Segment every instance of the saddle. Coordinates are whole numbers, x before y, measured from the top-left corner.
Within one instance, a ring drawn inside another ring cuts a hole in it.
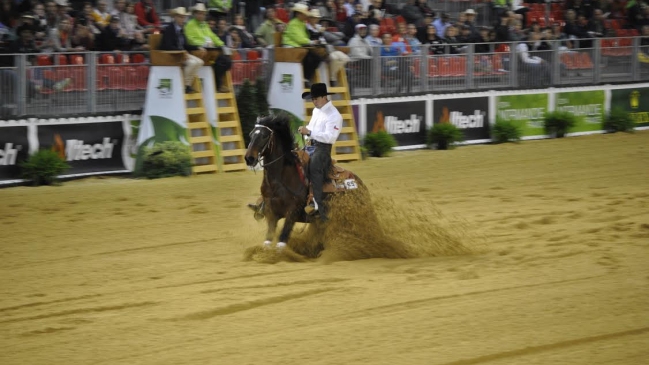
[[[357,177],[350,171],[336,165],[337,161],[332,158],[332,163],[331,168],[327,174],[326,179],[323,185],[323,193],[336,193],[356,189],[358,188]],[[312,189],[311,184],[305,176],[309,166],[310,158],[309,154],[305,150],[297,149],[292,151],[297,157],[300,163],[297,167],[300,174],[303,178],[303,181],[310,186],[309,203],[312,198]]]

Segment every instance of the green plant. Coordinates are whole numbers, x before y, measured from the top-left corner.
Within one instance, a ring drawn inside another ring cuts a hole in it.
[[[177,176],[188,176],[191,174],[192,160],[190,148],[181,142],[175,141],[167,141],[156,144],[151,147],[145,147],[144,152],[144,159],[142,169],[142,175],[150,179]]]
[[[246,79],[243,84],[236,98],[237,106],[239,113],[240,121],[245,144],[247,146],[250,141],[249,133],[253,130],[257,120],[258,114],[256,94],[254,88],[248,79]]]
[[[361,158],[362,160],[366,160],[369,156],[369,154],[367,148],[365,146],[361,146],[360,149],[361,154]]]
[[[634,131],[635,123],[631,117],[629,112],[620,107],[616,107],[611,110],[609,114],[603,122],[603,129],[609,132],[626,132],[633,133]]]
[[[428,135],[428,144],[432,144],[436,145],[437,149],[442,150],[446,150],[450,147],[455,143],[463,140],[463,135],[462,131],[453,124],[449,123],[437,123],[429,130]]]
[[[264,80],[260,78],[258,78],[255,83],[255,90],[256,110],[260,116],[266,116],[270,114],[269,106],[268,101],[266,84]]]
[[[26,179],[31,180],[34,186],[54,184],[58,175],[70,168],[64,158],[60,156],[56,151],[42,149],[30,156],[28,159],[20,164],[22,171],[22,176]]]
[[[365,137],[364,142],[364,146],[367,150],[370,155],[374,157],[379,157],[388,156],[391,151],[393,147],[397,146],[396,139],[395,141],[394,137],[385,131],[380,131],[375,133],[368,133]]]
[[[497,118],[495,123],[492,128],[491,132],[494,143],[498,143],[515,142],[519,141],[521,137],[521,130],[518,125],[514,122],[510,120],[504,120],[500,118]]]
[[[555,111],[551,112],[546,112],[544,116],[544,129],[547,135],[556,136],[556,138],[563,138],[568,132],[572,128],[577,124],[577,120],[575,116],[571,113],[566,111]]]

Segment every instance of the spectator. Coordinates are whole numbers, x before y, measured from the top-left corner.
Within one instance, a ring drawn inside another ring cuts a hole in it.
[[[103,28],[97,40],[97,48],[99,51],[108,52],[122,51],[127,49],[127,47],[130,43],[125,31],[120,26],[120,18],[116,17],[112,17],[110,20],[109,25]]]
[[[229,43],[226,43],[228,47],[234,50],[240,50],[249,48],[253,48],[251,44],[247,42],[246,38],[243,33],[238,27],[232,26],[229,30]]]
[[[446,28],[446,33],[444,39],[447,44],[448,54],[459,54],[461,50],[461,47],[457,38],[457,28],[452,25]]]
[[[434,25],[430,24],[427,28],[427,35],[426,39],[423,43],[429,45],[429,54],[434,55],[441,55],[445,53],[445,42],[442,38],[437,35],[437,29]]]
[[[107,9],[107,5],[104,0],[100,0],[97,4],[97,9],[95,9],[92,15],[96,25],[101,29],[105,28],[109,24],[111,16]]]
[[[44,4],[40,3],[36,3],[34,6],[34,12],[33,14],[35,18],[35,23],[39,28],[44,29],[44,32],[46,32],[47,23],[46,18],[45,8]]]
[[[234,23],[232,27],[239,29],[241,31],[240,33],[241,39],[243,43],[250,46],[244,48],[250,48],[255,47],[256,43],[253,35],[246,30],[245,21],[241,14],[236,14],[234,17]]]
[[[437,34],[441,34],[442,35],[446,34],[446,28],[452,25],[453,24],[449,21],[450,17],[448,13],[443,13],[440,18],[436,19],[433,23],[433,24],[437,29]]]
[[[368,26],[373,24],[380,25],[383,18],[381,15],[381,11],[377,9],[373,9],[373,10],[366,12],[364,12],[368,14],[365,20],[364,24]]]
[[[101,33],[100,29],[99,28],[95,23],[94,12],[94,8],[93,8],[91,3],[89,2],[85,2],[83,6],[83,9],[81,17],[85,19],[86,20],[86,24],[93,33],[93,34],[97,35]]]
[[[484,27],[480,29],[480,38],[476,40],[477,44],[475,46],[475,53],[479,54],[488,53],[492,53],[493,51],[489,34],[489,28]]]
[[[356,25],[356,33],[354,37],[350,40],[348,45],[350,48],[350,57],[355,60],[366,59],[371,59],[373,56],[372,45],[369,44],[366,39],[367,33],[367,26],[363,24]]]
[[[33,31],[34,36],[36,40],[41,40],[45,37],[46,33],[46,29],[39,24],[41,23],[36,23],[36,19],[31,13],[26,13],[21,16],[21,20],[22,24],[16,28],[16,34],[19,35],[22,30],[27,28]]]
[[[137,17],[135,14],[135,4],[131,3],[126,4],[123,12],[120,12],[120,25],[129,39],[134,39],[138,38],[143,37],[144,29],[138,24]]]
[[[380,27],[376,25],[371,25],[368,27],[369,31],[369,35],[366,36],[365,40],[370,46],[374,47],[378,47],[382,45],[383,45],[382,39],[380,37]]]
[[[344,42],[345,41],[346,43],[354,36],[355,32],[355,26],[362,23],[361,20],[361,13],[356,12],[352,16],[348,18],[343,29],[343,32],[345,36]]]
[[[258,0],[247,0],[245,7],[245,12],[247,19],[247,25],[248,29],[254,30],[258,27],[261,22],[260,18],[262,3]],[[254,44],[254,38],[249,34],[250,39],[248,40]],[[245,26],[243,30],[245,31]]]
[[[343,3],[343,7],[345,10],[347,17],[348,18],[352,17],[356,12],[356,10],[354,4],[354,0],[347,0]]]
[[[160,21],[154,7],[153,0],[139,0],[135,5],[135,12],[137,19],[139,25],[145,28],[145,33],[151,33],[156,29],[154,28],[160,27]]]
[[[187,15],[185,7],[179,7],[169,12],[173,17],[174,21],[166,25],[162,32],[162,37],[160,50],[174,51],[178,51],[182,50],[186,52],[183,63],[184,67],[185,89],[185,93],[195,93],[192,85],[196,77],[197,72],[204,63],[201,57],[205,57],[206,50],[202,47],[191,45],[187,40],[183,30]],[[198,57],[187,53],[187,51],[198,51]]]
[[[336,13],[335,17],[336,21],[340,24],[344,24],[347,20],[347,11],[346,11],[344,6],[345,2],[344,0],[336,0]]]
[[[56,27],[58,22],[57,5],[55,1],[54,0],[50,0],[45,3],[45,15],[46,26],[49,32],[50,29]]]
[[[421,9],[416,2],[418,0],[407,0],[407,3],[402,7],[401,11],[401,15],[405,20],[408,23],[416,24],[424,17],[423,13]]]
[[[337,27],[330,26],[335,22],[330,18],[326,18],[322,16],[319,21],[322,29],[323,35],[327,43],[336,46],[342,46],[346,45],[345,40],[344,42],[345,36],[344,32],[336,31]]]
[[[228,16],[232,7],[232,0],[208,0],[207,6],[210,10],[210,16],[217,18],[224,18]]]
[[[125,13],[126,9],[126,0],[117,0],[114,4],[114,8],[110,13],[111,16],[117,16],[121,18],[123,18],[123,14]]]
[[[417,27],[413,24],[407,24],[407,32],[405,38],[406,45],[410,48],[412,54],[417,55],[421,54],[421,43],[417,37]]]
[[[1,24],[8,28],[15,28],[17,24],[18,20],[18,13],[15,5],[13,1],[9,0],[3,0],[0,6],[0,24]]]
[[[397,92],[400,92],[405,80],[405,84],[408,91],[410,90],[412,83],[412,75],[408,73],[409,68],[407,65],[407,59],[402,57],[401,48],[393,44],[393,37],[388,32],[382,35],[383,45],[380,49],[380,54],[382,59],[383,69],[383,76],[399,79],[399,83],[397,88]]]
[[[49,35],[48,46],[43,50],[48,53],[55,52],[66,52],[75,50],[72,46],[71,41],[71,31],[72,27],[69,20],[64,18],[59,23],[58,28],[50,29]],[[77,48],[77,50],[82,50]]]
[[[227,21],[225,18],[220,18],[217,22],[217,30],[215,33],[221,40],[224,44],[228,44],[230,37],[228,30],[228,26]]]
[[[395,34],[392,38],[392,46],[399,47],[402,55],[405,55],[411,53],[410,46],[407,44],[406,39],[408,32],[407,23],[400,22],[397,26],[398,30],[398,34]]]
[[[302,47],[319,44],[319,41],[311,40],[307,30],[306,24],[309,14],[308,6],[298,3],[291,9],[295,17],[288,24],[286,31],[283,34],[282,41],[283,47]],[[311,81],[319,65],[326,57],[314,49],[309,49],[308,53],[303,59],[302,64],[305,83],[305,88],[310,88]]]
[[[539,40],[539,35],[536,33],[532,33],[528,42],[520,41],[516,47],[516,52],[518,56],[521,73],[532,77],[532,82],[529,82],[529,86],[538,86],[536,85],[545,86],[550,85],[551,77],[551,69],[548,62],[537,56],[530,56],[530,44],[533,44]]]
[[[434,18],[434,10],[430,8],[427,4],[428,1],[426,0],[418,0],[417,5],[420,10],[421,14],[422,14],[425,16],[427,14],[432,14]]]
[[[334,0],[326,0],[326,2],[322,5],[318,7],[319,10],[323,18],[333,19],[335,17],[336,13],[336,6]]]
[[[469,26],[471,38],[474,39],[478,39],[479,37],[479,32],[477,28],[476,23],[477,12],[476,12],[472,9],[467,9],[464,13],[466,20],[462,23],[465,23],[462,25],[466,25]]]
[[[523,24],[527,24],[527,13],[531,10],[525,6],[524,5],[524,1],[522,0],[513,0],[511,5],[511,9],[513,13],[519,16],[522,23]]]
[[[56,0],[57,8],[57,26],[62,20],[67,19],[71,25],[75,24],[74,23],[74,18],[69,15],[70,6],[67,0]]]
[[[191,46],[196,47],[203,47],[207,48],[216,47],[224,47],[224,43],[217,35],[213,33],[206,21],[207,11],[204,4],[198,3],[193,10],[194,18],[189,21],[185,26],[184,32],[187,39],[187,43]],[[226,93],[230,91],[225,84],[224,77],[226,73],[232,66],[232,60],[227,49],[223,53],[219,55],[212,66],[214,71],[217,90],[220,93]],[[236,47],[231,48],[239,48],[237,43]]]
[[[72,46],[80,49],[89,50],[95,50],[95,36],[94,34],[88,25],[88,20],[84,18],[79,18],[75,24],[73,32],[72,41]]]
[[[572,33],[579,39],[579,48],[592,48],[592,42],[591,38],[595,37],[593,30],[592,32],[591,24],[588,20],[584,15],[579,15],[575,29],[576,33]]]
[[[314,9],[310,11],[309,22],[307,25],[307,30],[309,31],[311,40],[315,40],[319,41],[321,45],[326,45],[327,53],[326,61],[328,62],[330,71],[330,84],[332,87],[336,86],[338,73],[350,60],[349,56],[342,52],[336,50],[332,46],[328,45],[325,37],[324,36],[324,29],[317,23],[321,17],[318,9]]]
[[[495,28],[495,35],[496,33],[495,41],[504,43],[512,41],[510,37],[509,25],[510,19],[510,12],[502,12],[500,15],[500,22]]]
[[[265,21],[259,26],[255,32],[255,38],[258,44],[263,47],[271,46],[275,46],[275,42],[276,24],[282,21],[276,18],[276,12],[274,8],[267,8],[264,14]]]
[[[417,26],[418,30],[418,39],[423,43],[425,43],[427,36],[427,29],[429,25],[432,25],[434,14],[432,13],[425,13],[423,18],[418,24],[414,24]]]

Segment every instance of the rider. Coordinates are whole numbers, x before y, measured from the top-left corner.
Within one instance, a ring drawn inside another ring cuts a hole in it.
[[[312,184],[314,201],[304,209],[309,214],[314,214],[319,212],[321,221],[326,221],[327,218],[323,201],[323,186],[326,176],[331,165],[331,153],[333,144],[335,143],[342,129],[343,119],[339,111],[334,107],[332,102],[328,100],[327,96],[334,93],[328,93],[326,84],[322,83],[312,84],[310,92],[302,93],[302,99],[311,99],[315,107],[309,124],[305,127],[301,126],[298,130],[302,135],[310,136],[311,146],[316,147],[310,159],[309,172],[309,178]]]
[[[322,199],[323,191],[323,185],[328,171],[327,170],[331,165],[331,150],[341,131],[343,122],[342,116],[327,97],[334,93],[328,93],[326,84],[322,83],[317,83],[312,85],[310,91],[302,94],[302,99],[311,99],[315,107],[310,121],[308,125],[299,127],[298,131],[303,135],[309,136],[314,152],[310,155],[309,178],[312,183],[314,200],[309,206],[305,207],[305,211],[309,214],[313,214],[320,213],[320,218],[323,222],[327,219]],[[255,213],[255,219],[263,219],[263,200],[261,197],[256,204],[247,204]]]

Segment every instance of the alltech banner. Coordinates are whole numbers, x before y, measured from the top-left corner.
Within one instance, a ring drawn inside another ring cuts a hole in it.
[[[649,88],[628,88],[624,89],[611,89],[611,110],[618,108],[628,111],[635,122],[637,127],[645,126],[649,126]]]
[[[441,123],[451,123],[463,131],[465,141],[490,139],[489,110],[489,99],[486,97],[480,97],[434,100],[433,105],[433,118],[434,124]]]
[[[536,136],[544,136],[545,132],[543,127],[544,115],[548,110],[548,93],[540,93],[538,94],[503,95],[497,96],[496,105],[496,115],[498,119],[512,121],[516,123],[521,130],[523,137]]]
[[[20,168],[19,164],[27,159],[29,155],[29,141],[28,136],[29,130],[28,126],[8,126],[0,128],[0,182],[3,180],[16,180],[21,178]]]
[[[70,124],[42,125],[37,127],[38,133],[39,149],[50,149],[56,151],[70,165],[70,169],[64,173],[73,174],[126,170],[122,153],[124,145],[124,137],[123,122],[115,122]]]
[[[555,110],[568,112],[576,116],[577,120],[577,124],[570,131],[571,133],[580,132],[598,131],[602,129],[602,121],[605,116],[605,94],[604,90],[597,90],[595,91],[559,92],[555,94]]]
[[[136,145],[137,121],[131,121],[129,116],[119,117],[75,118],[52,120],[39,120],[35,119],[22,121],[23,125],[0,125],[0,184],[19,182],[21,178],[19,163],[27,159],[29,154],[41,150],[51,150],[56,152],[67,162],[70,167],[61,177],[75,175],[128,172],[133,170],[136,151]]]
[[[426,128],[425,124],[426,106],[426,101],[413,101],[411,102],[402,102],[375,104],[367,104],[366,108],[367,120],[367,133],[375,133],[381,131],[385,131],[392,135],[400,146],[407,146],[422,145],[426,144]]]

